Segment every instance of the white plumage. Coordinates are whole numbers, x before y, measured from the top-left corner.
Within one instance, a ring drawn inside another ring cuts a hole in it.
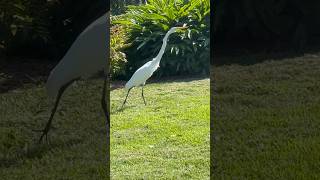
[[[55,68],[52,70],[46,83],[46,87],[48,95],[51,99],[55,98],[55,105],[52,110],[51,115],[44,129],[42,130],[36,130],[42,132],[42,134],[40,137],[39,142],[41,142],[43,137],[47,135],[50,129],[53,118],[58,106],[61,97],[66,88],[76,80],[78,79],[87,77],[101,70],[105,70],[109,56],[109,41],[108,37],[109,17],[109,11],[89,25],[76,39],[71,46],[65,55]],[[106,102],[105,100],[107,76],[105,76],[104,84],[103,89],[102,99],[101,103],[106,117],[108,127],[110,122]]]
[[[99,71],[99,70],[103,70],[106,66],[108,55],[108,49],[107,29],[109,22],[109,12],[96,20],[87,27],[76,39],[70,48],[62,59],[58,64],[51,72],[47,81],[46,86],[47,91],[50,98],[55,98],[57,95],[61,86],[76,78],[85,77],[89,76]]]
[[[150,78],[151,77],[153,73],[159,66],[160,65],[153,65],[153,61],[150,61],[146,63],[136,71],[128,82],[127,83],[126,82],[125,89],[128,90],[132,87],[145,85],[146,80]]]
[[[187,27],[185,23],[183,27],[173,27],[168,31],[163,39],[163,43],[161,48],[157,56],[150,61],[146,63],[135,72],[127,83],[126,82],[125,88],[127,95],[123,103],[122,108],[126,102],[128,95],[131,89],[131,88],[135,87],[142,86],[142,97],[144,101],[145,105],[146,104],[143,93],[143,86],[144,86],[146,82],[159,67],[160,61],[165,51],[166,45],[167,45],[167,41],[170,35],[175,32],[179,29],[186,29]]]

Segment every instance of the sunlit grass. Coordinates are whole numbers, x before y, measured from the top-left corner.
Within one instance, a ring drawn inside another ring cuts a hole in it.
[[[148,105],[145,106],[141,97],[141,88],[136,88],[131,91],[126,105],[124,109],[120,110],[121,105],[125,97],[125,92],[121,89],[111,91],[111,175],[113,179],[125,179],[123,178],[136,179],[209,179],[209,158],[210,154],[209,133],[210,112],[209,99],[209,79],[198,80],[187,79],[175,82],[152,83],[145,86],[144,93]]]
[[[64,95],[53,122],[54,127],[50,133],[49,144],[38,145],[37,141],[40,135],[31,130],[42,128],[48,119],[52,105],[48,99],[42,83],[37,87],[33,85],[26,85],[18,89],[0,95],[0,169],[1,179],[59,179],[63,178],[70,179],[103,179],[107,178],[106,163],[106,136],[105,121],[100,103],[102,80],[91,80],[80,81],[68,89]],[[112,178],[119,179],[123,177],[135,178],[152,177],[174,178],[178,177],[208,179],[209,171],[209,79],[186,82],[168,82],[152,84],[148,84],[145,89],[145,94],[148,105],[144,106],[143,101],[140,96],[140,89],[133,90],[124,111],[117,111],[123,101],[124,95],[121,90],[112,91],[112,127],[111,158]]]

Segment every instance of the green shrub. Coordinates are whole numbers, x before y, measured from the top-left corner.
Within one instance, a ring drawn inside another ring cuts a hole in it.
[[[110,43],[110,56],[111,62],[110,67],[111,77],[113,78],[118,77],[125,74],[125,65],[127,61],[126,56],[122,51],[122,49],[128,46],[126,43],[127,37],[126,39],[125,33],[125,29],[120,25],[115,25],[111,27],[110,32],[111,36]]]
[[[320,1],[312,0],[308,1],[296,0],[282,0],[278,1],[262,0],[246,0],[242,1],[225,0],[221,1],[214,1],[213,33],[215,37],[214,41],[216,45],[215,51],[229,54],[235,52],[233,51],[246,53],[259,51],[263,52],[276,51],[292,51],[301,52],[309,45],[316,45],[320,41],[317,39],[320,29],[320,21],[316,20],[320,18],[320,13],[319,9],[320,5]],[[227,58],[224,62],[213,61],[216,63],[230,63]]]
[[[114,23],[126,26],[128,30],[129,42],[133,42],[131,46],[125,50],[128,56],[128,63],[127,76],[129,76],[139,67],[147,61],[156,56],[161,47],[163,38],[166,32],[172,27],[186,23],[189,27],[187,31],[183,34],[176,33],[171,35],[167,48],[160,65],[158,76],[188,74],[209,73],[209,63],[210,35],[209,31],[210,23],[210,4],[209,0],[149,0],[146,5],[136,6],[128,6],[127,13],[114,22]]]
[[[88,0],[79,1],[75,0],[52,1],[38,0],[0,0],[0,52],[10,56],[37,57],[43,59],[53,57],[58,59],[62,57],[75,39],[83,30],[87,25],[106,12],[106,8],[109,9],[109,5],[103,0],[98,0],[94,1]]]
[[[125,12],[127,4],[128,5],[139,5],[146,2],[144,1],[146,0],[112,0],[111,2],[110,0],[111,11],[112,15],[119,15]]]
[[[42,47],[49,38],[47,11],[48,10],[48,6],[46,2],[33,0],[27,1],[17,0],[13,0],[9,1],[5,0],[0,2],[0,46],[5,52],[10,54],[14,54],[13,50],[14,51],[19,51],[20,54],[22,54],[21,49],[28,48],[30,47],[30,44],[38,45],[38,47]]]

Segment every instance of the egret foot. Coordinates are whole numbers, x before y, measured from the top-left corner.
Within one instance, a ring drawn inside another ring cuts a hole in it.
[[[55,104],[53,108],[49,119],[44,129],[42,130],[35,130],[38,132],[42,132],[42,135],[40,137],[39,142],[40,144],[44,136],[46,136],[46,140],[48,143],[48,133],[50,129],[52,122],[54,116],[56,111],[61,97],[66,88],[71,85],[74,81],[78,80],[80,78],[75,78],[77,79],[74,79],[70,81],[64,85],[60,88],[58,94],[56,98]]]
[[[49,142],[48,139],[48,134],[50,129],[46,127],[45,129],[41,130],[32,130],[35,132],[41,132],[42,133],[38,141],[39,145],[41,143],[44,137],[45,137],[47,144]]]

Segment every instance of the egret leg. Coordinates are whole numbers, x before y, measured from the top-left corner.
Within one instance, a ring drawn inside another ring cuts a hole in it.
[[[108,129],[110,126],[110,118],[107,107],[106,100],[106,90],[108,75],[105,75],[104,79],[104,83],[102,93],[102,98],[101,102],[102,108],[104,112],[106,120],[107,126]]]
[[[107,146],[107,151],[109,154],[110,148],[110,116],[108,112],[109,112],[106,101],[107,88],[108,74],[106,74],[104,78],[104,83],[102,93],[102,98],[101,102],[102,108],[104,112],[106,120],[106,124]],[[107,163],[107,170],[111,169],[110,168],[110,163]],[[107,157],[107,161],[110,162],[110,153]]]
[[[142,94],[141,92],[142,96],[142,97],[144,101],[145,106],[146,105],[146,101],[145,100],[143,91],[144,85],[142,87]]]
[[[44,129],[39,131],[43,133],[42,134],[40,137],[39,142],[40,144],[44,136],[46,136],[46,140],[48,139],[47,136],[51,126],[53,118],[57,109],[60,99],[63,93],[66,89],[69,86],[76,80],[78,79],[79,78],[72,80],[61,87],[58,93],[58,95],[55,102],[54,108],[53,108],[49,119]]]
[[[125,99],[122,105],[121,110],[125,104],[130,91],[132,88],[132,86],[128,91]]]

